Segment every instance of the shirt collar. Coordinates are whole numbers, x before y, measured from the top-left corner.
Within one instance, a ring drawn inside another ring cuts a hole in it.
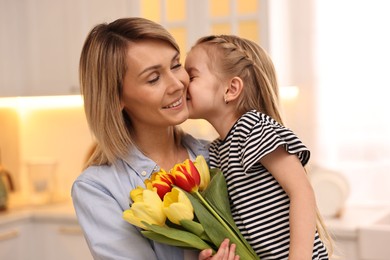
[[[155,162],[146,156],[138,149],[133,145],[129,150],[128,156],[125,158],[125,162],[133,169],[138,176],[144,180],[150,178],[151,174],[161,169]],[[203,142],[196,139],[190,135],[184,134],[182,138],[182,142],[183,146],[187,149],[191,160],[193,160],[199,155],[203,155],[208,162],[208,142],[206,141]]]
[[[157,164],[152,160],[143,154],[140,150],[133,146],[130,146],[128,156],[126,157],[124,161],[131,167],[138,176],[144,180],[150,178],[151,174],[159,170],[159,168]]]

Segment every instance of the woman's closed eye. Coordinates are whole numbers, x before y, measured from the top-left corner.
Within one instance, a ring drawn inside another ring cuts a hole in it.
[[[182,67],[182,64],[181,63],[177,63],[175,64],[170,68],[173,70],[178,69]]]
[[[153,73],[149,78],[147,82],[150,84],[154,84],[155,83],[160,79],[160,75],[156,73]]]
[[[150,84],[154,84],[155,83],[159,80],[161,75],[160,74],[160,73],[156,71],[149,75],[147,82]],[[182,64],[178,62],[178,63],[173,64],[171,68],[171,70],[180,70],[178,69],[182,68]]]

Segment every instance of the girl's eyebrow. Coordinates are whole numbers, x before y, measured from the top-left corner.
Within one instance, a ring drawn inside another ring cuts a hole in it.
[[[186,68],[186,69],[188,73],[193,72],[198,72],[199,74],[199,70],[197,68],[193,67],[188,67],[190,68]]]
[[[154,65],[146,68],[137,75],[139,76],[149,71],[158,69],[162,67],[162,65],[158,64],[159,65]],[[177,51],[171,60],[171,62],[176,61],[174,60],[178,59],[178,56],[181,54],[178,52]]]

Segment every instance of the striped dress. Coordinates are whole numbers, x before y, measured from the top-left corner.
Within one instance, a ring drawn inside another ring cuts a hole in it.
[[[210,166],[221,169],[226,179],[233,218],[239,229],[261,259],[287,259],[289,248],[289,208],[290,202],[289,198],[282,188],[274,178],[271,173],[258,162],[264,156],[274,151],[277,147],[282,146],[291,154],[297,154],[303,166],[308,162],[310,155],[309,151],[293,132],[266,115],[253,110],[243,115],[234,125],[224,140],[217,139],[210,145]],[[327,251],[317,232],[313,236],[313,259],[328,259]]]

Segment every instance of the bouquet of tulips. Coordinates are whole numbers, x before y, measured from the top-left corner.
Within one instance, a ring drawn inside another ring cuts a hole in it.
[[[236,253],[243,259],[260,259],[238,230],[231,215],[225,179],[221,171],[217,169],[209,169],[203,156],[198,156],[194,162],[187,159],[183,163],[177,164],[168,172],[162,169],[158,172],[153,173],[150,179],[145,181],[145,188],[138,187],[130,192],[130,196],[133,202],[130,208],[123,212],[123,218],[128,222],[141,228],[144,236],[157,242],[185,248],[192,248],[201,250],[210,248],[215,252],[226,237],[232,243],[236,244]]]

